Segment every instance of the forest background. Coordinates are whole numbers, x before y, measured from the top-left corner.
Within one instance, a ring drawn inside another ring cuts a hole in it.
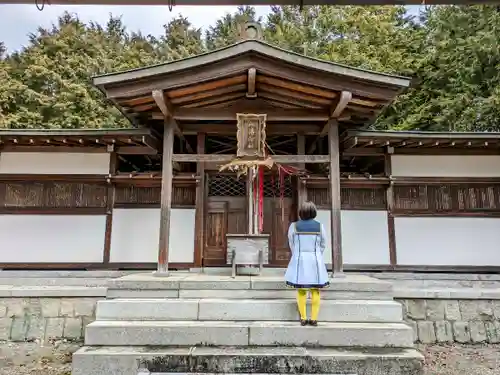
[[[184,16],[177,16],[164,25],[164,35],[145,35],[128,31],[120,18],[110,16],[106,25],[81,22],[76,15],[64,13],[50,29],[40,28],[30,35],[28,45],[19,51],[8,55],[0,39],[0,128],[113,128],[131,126],[120,113],[105,101],[101,93],[91,85],[91,76],[180,59],[229,45],[237,41],[237,24],[244,21],[256,21],[262,24],[266,41],[271,44],[309,56],[362,68],[412,77],[413,87],[398,98],[372,127],[380,129],[447,131],[500,131],[500,6],[435,6],[423,8],[418,17],[409,16],[404,6],[312,6],[306,7],[274,6],[265,19],[257,18],[254,7],[240,7],[234,14],[227,14],[205,30],[195,28]]]

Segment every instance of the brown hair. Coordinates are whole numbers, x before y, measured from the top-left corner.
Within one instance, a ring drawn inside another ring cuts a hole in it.
[[[299,209],[299,218],[302,220],[310,220],[316,218],[317,214],[317,210],[315,205],[313,202],[309,201],[304,201],[306,202],[303,202]]]

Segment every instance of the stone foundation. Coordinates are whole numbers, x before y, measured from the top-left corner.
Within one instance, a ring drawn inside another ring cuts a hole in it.
[[[97,300],[105,299],[107,279],[123,276],[124,272],[98,271],[89,272],[55,271],[0,271],[0,340],[15,341],[23,341],[60,339],[81,340],[84,334],[84,327],[95,319],[95,312]],[[397,301],[402,303],[406,322],[414,328],[416,341],[426,344],[438,342],[477,343],[500,343],[500,275],[388,274],[372,275],[393,281]]]
[[[500,300],[454,300],[432,299],[408,299],[398,301],[403,304],[405,311],[405,320],[413,327],[417,341],[426,344],[441,342],[474,343],[500,343]]]
[[[416,341],[424,344],[437,343],[500,343],[500,300],[456,300],[434,299],[398,299],[403,305],[405,319],[414,329]],[[32,297],[30,298],[0,298],[0,340],[23,341],[61,339],[82,340],[84,333],[84,327],[95,319],[95,310],[97,302],[100,298],[40,298]]]
[[[98,298],[0,298],[0,340],[23,341],[61,339],[82,340],[84,332],[84,327],[89,323],[95,320],[95,310]]]

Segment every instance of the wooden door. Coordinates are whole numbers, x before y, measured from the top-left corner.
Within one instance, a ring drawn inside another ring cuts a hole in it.
[[[246,184],[240,180],[237,180],[235,175],[214,175],[208,176],[209,180],[207,203],[205,211],[205,242],[203,252],[203,266],[226,266],[227,253],[226,244],[226,234],[242,234],[247,233],[247,221]]]
[[[226,252],[226,238],[228,223],[228,202],[213,202],[208,201],[205,217],[205,241],[203,255],[203,265],[220,265],[224,263]]]
[[[294,212],[296,211],[292,198],[284,198],[281,203],[279,198],[265,198],[264,203],[264,232],[270,234],[269,248],[270,248],[269,263],[274,266],[287,266],[290,258],[290,250],[289,248],[287,234],[290,223],[294,221],[295,217]],[[281,204],[283,204],[283,209],[282,211]]]

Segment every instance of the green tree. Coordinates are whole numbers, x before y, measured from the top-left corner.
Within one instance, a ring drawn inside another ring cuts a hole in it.
[[[221,19],[217,20],[214,26],[210,26],[205,33],[206,47],[209,50],[217,49],[236,43],[239,39],[239,31],[238,26],[246,22],[262,22],[261,17],[257,18],[255,8],[250,6],[239,6],[236,12],[232,14],[226,13]]]
[[[405,8],[401,6],[306,6],[302,10],[294,6],[274,6],[268,17],[266,27],[266,39],[270,42],[288,50],[326,60],[377,71],[398,73],[407,72],[410,65],[411,57],[407,56],[406,51],[414,26],[412,19],[406,16]]]
[[[385,116],[380,119],[378,126],[384,128],[433,130],[438,131],[500,131],[500,13],[496,6],[436,6],[427,8],[422,17],[423,25],[416,34],[418,48],[414,55],[414,87],[398,99],[397,103],[390,108]]]
[[[202,38],[202,32],[200,28],[194,28],[187,18],[186,18],[181,15],[178,17],[173,19],[168,23],[164,27],[165,34],[158,41],[160,53],[163,61],[171,61],[186,58],[195,55],[200,54],[204,52],[204,46]]]

